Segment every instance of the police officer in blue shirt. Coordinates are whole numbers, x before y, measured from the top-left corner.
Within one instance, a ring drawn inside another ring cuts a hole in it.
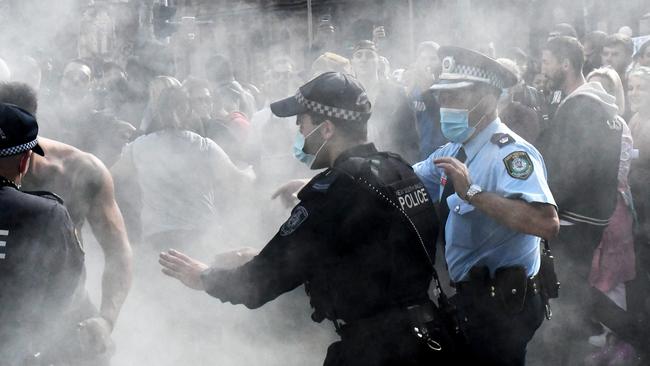
[[[414,165],[414,169],[435,201],[439,201],[440,217],[445,221],[445,256],[451,280],[457,292],[453,299],[458,309],[462,327],[468,342],[468,355],[481,365],[524,365],[527,344],[544,319],[544,306],[540,295],[537,275],[540,267],[540,238],[549,239],[557,234],[559,227],[556,205],[548,186],[544,163],[541,155],[533,146],[511,131],[497,116],[497,103],[501,90],[515,85],[516,77],[493,59],[473,51],[457,47],[441,47],[442,71],[439,81],[432,87],[441,105],[441,130],[451,142],[437,150],[427,159]]]

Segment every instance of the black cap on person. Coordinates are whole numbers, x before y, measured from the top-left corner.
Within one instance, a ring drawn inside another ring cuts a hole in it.
[[[353,76],[337,72],[326,72],[313,79],[300,87],[295,95],[273,103],[269,106],[273,114],[279,117],[288,117],[310,112],[349,121],[367,122],[371,112],[371,104],[364,88]]]
[[[44,156],[44,152],[38,144],[38,125],[34,116],[23,109],[11,104],[0,103],[0,158],[12,156],[20,154],[30,150],[37,154]]]

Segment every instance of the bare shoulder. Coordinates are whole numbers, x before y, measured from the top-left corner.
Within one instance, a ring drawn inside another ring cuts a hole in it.
[[[104,164],[96,157],[73,146],[53,140],[42,138],[38,140],[46,152],[45,160],[53,164],[59,165],[62,169],[62,173],[70,179],[73,185],[80,185],[87,186],[92,185],[96,187],[103,185],[108,177],[110,180],[110,173]]]

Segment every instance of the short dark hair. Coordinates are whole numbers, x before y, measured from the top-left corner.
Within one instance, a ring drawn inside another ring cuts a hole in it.
[[[326,120],[330,121],[335,125],[337,129],[341,130],[342,134],[349,138],[353,140],[367,140],[367,123],[368,119],[364,119],[363,121],[350,121],[342,119],[311,112],[308,113],[314,125],[319,125]]]
[[[561,61],[567,59],[571,65],[575,73],[582,72],[584,61],[584,49],[581,43],[576,38],[565,36],[559,36],[557,37],[553,37],[548,40],[544,48],[550,52]]]
[[[555,36],[566,36],[570,37],[577,38],[577,32],[575,28],[570,24],[566,23],[560,23],[555,25],[550,33],[550,35]]]
[[[615,33],[608,36],[605,40],[603,47],[610,47],[623,46],[627,56],[631,56],[634,52],[634,44],[631,38],[625,35],[619,33]]]
[[[602,49],[603,46],[607,38],[607,34],[605,32],[601,31],[592,31],[584,36],[583,43],[591,42],[593,44],[594,48],[601,49]]]
[[[0,85],[0,103],[4,103],[13,104],[27,111],[33,115],[36,115],[38,104],[38,98],[35,89],[25,83],[19,82],[2,82]]]

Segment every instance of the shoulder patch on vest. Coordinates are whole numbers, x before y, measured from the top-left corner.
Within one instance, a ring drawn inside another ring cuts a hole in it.
[[[515,139],[509,135],[505,133],[495,133],[491,138],[491,142],[497,145],[501,148],[515,142]]]
[[[288,220],[281,226],[280,231],[280,236],[287,236],[292,234],[308,217],[308,213],[307,209],[302,206],[296,206]]]
[[[515,151],[510,154],[503,159],[506,169],[509,175],[514,178],[524,180],[528,178],[532,174],[534,167],[532,162],[529,156],[526,152],[522,151]]]

